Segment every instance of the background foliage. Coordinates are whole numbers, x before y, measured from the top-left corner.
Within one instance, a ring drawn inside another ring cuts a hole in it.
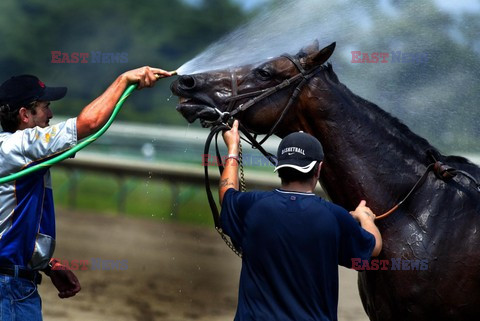
[[[331,60],[340,79],[357,94],[374,102],[401,119],[416,132],[429,139],[437,146],[447,152],[451,150],[480,151],[476,137],[480,135],[478,105],[480,94],[478,76],[480,72],[480,23],[479,10],[450,11],[441,9],[437,4],[445,0],[398,1],[394,0],[336,1],[298,0],[294,5],[298,7],[307,3],[319,5],[317,11],[292,19],[299,22],[306,19],[314,19],[312,25],[322,45],[337,41],[337,50]],[[90,101],[97,96],[123,71],[145,65],[157,66],[169,70],[176,69],[235,28],[262,14],[266,17],[285,2],[281,0],[258,1],[262,5],[246,12],[245,5],[256,1],[220,0],[150,0],[127,1],[101,0],[92,1],[78,0],[61,1],[49,0],[3,0],[0,5],[0,77],[2,81],[15,74],[28,73],[36,74],[47,84],[69,86],[69,94],[58,109],[54,109],[57,115],[74,116]],[[127,102],[118,119],[159,124],[186,124],[174,108],[175,103],[170,101],[169,80],[162,80],[154,90],[146,90],[140,95],[133,95]],[[424,64],[351,64],[351,53],[354,49],[364,52],[428,52],[431,60]],[[80,52],[127,53],[128,63],[52,64],[51,51]],[[283,33],[271,36],[288,38],[288,27]]]
[[[147,65],[173,70],[205,48],[209,44],[230,31],[248,18],[249,14],[243,11],[239,5],[231,1],[207,0],[190,4],[180,0],[164,0],[150,1],[146,0],[126,1],[104,0],[89,1],[81,0],[58,1],[54,0],[32,0],[28,1],[2,0],[0,5],[0,78],[2,82],[12,75],[27,73],[38,75],[47,85],[66,85],[70,88],[67,96],[59,109],[53,109],[57,115],[76,115],[86,104],[97,96],[123,71]],[[153,90],[146,90],[140,95],[133,95],[127,102],[118,119],[169,124],[183,122],[167,99],[170,95],[169,88],[169,81],[163,81]],[[107,64],[91,63],[52,63],[51,51],[58,51],[70,53],[100,51],[104,53],[128,53],[128,62]]]

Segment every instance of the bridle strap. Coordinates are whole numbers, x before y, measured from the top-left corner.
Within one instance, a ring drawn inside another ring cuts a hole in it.
[[[241,99],[254,96],[254,97],[245,103],[240,105],[234,110],[229,113],[232,117],[239,113],[244,111],[254,105],[258,102],[285,88],[293,84],[298,80],[304,76],[300,73],[290,78],[285,80],[281,83],[275,86],[269,88],[247,93],[229,97],[225,99],[226,102],[237,101]]]
[[[224,168],[218,144],[218,134],[226,130],[232,129],[226,125],[218,125],[213,127],[208,136],[204,148],[204,157],[203,161],[205,178],[205,186],[207,193],[207,198],[212,211],[215,226],[217,229],[221,227],[220,221],[220,217],[218,209],[217,209],[215,200],[211,191],[208,168],[209,166],[208,162],[205,158],[209,153],[210,148],[212,140],[215,139],[216,162],[215,162],[218,166],[220,174],[221,175],[224,169]],[[244,134],[251,145],[255,148],[257,148],[275,167],[277,162],[275,156],[268,152],[260,145],[255,140],[251,135],[245,128],[244,126],[240,124],[239,128],[243,135]]]
[[[247,93],[241,94],[234,93],[234,87],[236,92],[237,90],[236,77],[232,79],[232,96],[225,99],[225,102],[229,102],[229,108],[232,101],[236,102],[237,101],[245,98],[254,97],[245,103],[240,105],[234,110],[229,109],[230,114],[232,117],[239,113],[244,111],[254,105],[258,102],[295,83],[302,78],[309,80],[313,76],[320,70],[324,68],[323,64],[307,71],[304,69],[298,59],[287,54],[281,56],[288,59],[295,65],[299,72],[299,73],[285,80],[279,84],[275,86],[251,92]]]
[[[410,195],[420,187],[426,179],[430,170],[432,170],[435,164],[436,163],[432,163],[427,166],[427,167],[424,173],[415,184],[412,188],[403,199],[386,212],[380,215],[376,216],[375,220],[379,220],[387,217],[398,209],[410,196]]]
[[[295,83],[300,80],[293,92],[279,117],[277,119],[275,123],[266,135],[257,145],[261,145],[270,137],[274,134],[277,128],[284,118],[299,95],[303,87],[313,76],[317,74],[319,70],[323,69],[324,66],[319,66],[308,71],[305,70],[298,59],[287,54],[281,56],[290,60],[295,65],[299,72],[299,73],[285,80],[281,83],[275,86],[269,88],[243,94],[237,94],[238,89],[235,72],[234,70],[232,74],[232,96],[228,98],[224,101],[229,102],[227,109],[229,111],[228,116],[233,117],[237,114],[246,110],[258,102]],[[242,99],[254,96],[253,98],[243,104],[239,105],[236,109],[232,110],[235,102]],[[257,142],[255,138],[251,138],[250,142]]]
[[[302,74],[306,74],[307,73],[301,64],[299,60],[300,59],[297,59],[293,56],[289,54],[284,54],[280,56],[283,57],[284,57],[290,60],[297,68]]]
[[[271,136],[274,134],[279,124],[281,123],[285,116],[288,112],[301,91],[301,89],[305,84],[308,81],[305,77],[294,90],[293,94],[291,95],[287,104],[278,118],[275,123],[267,134],[259,143],[261,145]]]
[[[291,95],[287,104],[280,116],[267,134],[259,143],[261,145],[271,136],[275,133],[277,127],[282,121],[289,110],[291,106],[301,92],[301,89],[306,83],[315,73],[313,72],[306,75],[306,71],[300,63],[298,59],[294,59],[291,55],[285,54],[282,56],[288,59],[296,66],[303,78],[294,90],[293,94]]]
[[[206,156],[209,155],[210,146],[213,139],[215,139],[216,163],[219,169],[220,175],[223,173],[224,168],[218,145],[218,134],[225,130],[229,130],[231,128],[224,124],[213,127],[208,136],[204,148],[203,161],[205,180],[205,187],[207,198],[212,214],[215,228],[229,248],[240,257],[242,257],[242,251],[235,246],[228,238],[222,230],[219,211],[216,204],[211,188],[209,176],[209,165]],[[261,152],[270,162],[276,166],[276,160],[275,156],[269,153],[255,140],[244,126],[240,124],[239,128],[250,144]]]
[[[215,228],[217,229],[221,227],[220,221],[220,217],[218,209],[215,200],[211,191],[210,181],[209,176],[209,170],[208,172],[209,165],[207,159],[204,158],[209,155],[209,151],[212,139],[217,137],[219,132],[223,130],[227,130],[229,128],[224,125],[220,125],[213,128],[210,132],[207,138],[204,148],[203,160],[205,179],[205,187],[209,204],[212,212]],[[221,164],[220,158],[216,154],[216,163]],[[220,170],[223,171],[223,165]]]
[[[219,166],[220,176],[224,168],[221,159],[220,153],[218,147],[218,134],[224,130],[228,130],[230,128],[224,124],[213,127],[207,138],[204,149],[203,164],[204,168],[205,180],[205,188],[209,205],[213,216],[214,224],[216,230],[227,245],[232,251],[240,257],[242,257],[242,253],[228,238],[223,231],[221,226],[220,215],[211,189],[208,169],[209,165],[206,156],[208,155],[211,143],[215,137],[216,151],[216,162]]]
[[[242,134],[246,137],[245,141],[247,141],[252,147],[253,148],[258,150],[269,160],[271,164],[275,166],[277,165],[277,161],[276,156],[266,151],[263,147],[250,133],[247,128],[246,128],[240,123],[239,122],[239,127]]]

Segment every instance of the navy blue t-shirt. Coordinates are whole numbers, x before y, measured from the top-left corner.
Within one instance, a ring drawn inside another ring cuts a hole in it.
[[[352,258],[370,259],[375,243],[374,236],[362,228],[359,224],[346,210],[311,193],[301,193],[278,190],[267,192],[239,192],[232,188],[225,193],[222,205],[221,215],[222,229],[243,252],[242,267],[240,279],[238,304],[235,320],[241,321],[248,320],[265,321],[280,320],[337,320],[338,290],[338,264],[351,269]]]

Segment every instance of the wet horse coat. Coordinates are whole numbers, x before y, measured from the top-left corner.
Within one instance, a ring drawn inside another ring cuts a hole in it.
[[[359,272],[359,290],[364,307],[371,320],[476,320],[480,314],[480,238],[480,196],[470,180],[459,175],[449,180],[442,180],[431,171],[421,186],[390,216],[376,222],[383,236],[383,251],[378,259],[403,263],[401,270],[388,265],[388,270],[370,270]],[[452,167],[468,172],[479,181],[480,168],[461,157],[441,155],[428,141],[413,133],[409,128],[374,104],[356,95],[340,82],[330,65],[323,65],[334,51],[334,44],[319,50],[315,44],[297,53],[295,58],[306,71],[316,69],[314,74],[299,91],[299,95],[285,114],[274,134],[282,137],[294,131],[302,130],[316,136],[324,146],[325,158],[320,182],[332,201],[351,210],[364,198],[375,213],[384,213],[405,196],[423,174],[434,158]],[[276,86],[299,73],[299,67],[283,56],[256,66],[245,66],[230,70],[182,76],[172,84],[172,92],[181,98],[177,109],[191,122],[198,118],[212,119],[218,116],[214,108],[228,112],[252,99],[241,95]],[[253,132],[266,134],[279,118],[295,90],[295,86],[288,86],[256,103],[235,116]],[[414,266],[412,262],[422,262],[422,268]]]

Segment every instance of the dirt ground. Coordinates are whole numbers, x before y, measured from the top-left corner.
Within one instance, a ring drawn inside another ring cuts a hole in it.
[[[60,300],[51,282],[46,278],[39,288],[43,303],[44,321],[68,320],[73,321],[87,320],[91,321],[156,320],[168,321],[191,320],[233,320],[236,305],[238,280],[241,260],[231,252],[212,228],[187,226],[170,222],[162,222],[122,217],[112,217],[57,211],[57,249],[54,256],[63,260],[89,260],[91,263],[88,270],[76,272],[82,286],[82,291],[73,298]],[[368,321],[361,305],[356,284],[356,272],[340,267],[340,287],[339,320],[358,321]],[[99,269],[100,260],[106,268]]]

